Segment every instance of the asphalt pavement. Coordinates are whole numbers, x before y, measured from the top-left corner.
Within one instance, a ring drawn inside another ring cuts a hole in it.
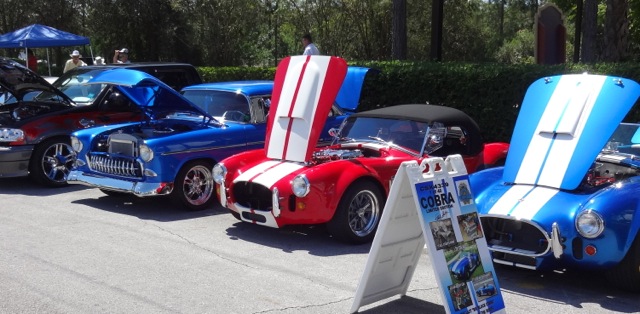
[[[272,229],[240,222],[219,206],[199,212],[187,212],[175,207],[165,198],[108,197],[98,190],[77,186],[52,189],[37,186],[25,178],[1,178],[0,183],[0,313],[349,313],[367,260],[370,245],[347,245],[333,241],[321,226]],[[640,295],[615,289],[598,273],[572,271],[543,273],[497,265],[496,271],[508,313],[640,313]],[[360,308],[359,313],[445,313],[438,287],[425,249],[405,297],[395,296]]]

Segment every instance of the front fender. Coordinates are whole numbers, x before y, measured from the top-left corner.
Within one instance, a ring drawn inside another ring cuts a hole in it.
[[[509,148],[509,144],[502,142],[497,142],[495,143],[488,143],[484,145],[484,149],[483,153],[484,157],[484,165],[488,168],[494,166],[499,166],[504,165],[507,155]]]

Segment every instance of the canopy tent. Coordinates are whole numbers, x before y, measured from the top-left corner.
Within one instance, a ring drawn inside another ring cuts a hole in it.
[[[27,48],[42,48],[66,46],[77,46],[90,44],[89,38],[62,31],[51,27],[38,24],[34,24],[2,35],[0,35],[0,48],[24,48],[26,53]],[[93,60],[93,54],[91,50],[91,57]],[[49,66],[49,72],[51,71]]]

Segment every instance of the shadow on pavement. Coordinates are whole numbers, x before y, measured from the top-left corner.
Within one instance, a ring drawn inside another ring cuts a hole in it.
[[[354,245],[339,242],[333,239],[326,230],[323,225],[297,226],[289,226],[279,229],[262,226],[239,221],[226,229],[228,236],[232,239],[247,241],[262,245],[279,249],[285,252],[304,251],[309,251],[309,254],[319,256],[333,256],[347,254],[369,253],[371,244]]]
[[[11,194],[33,196],[48,196],[65,193],[71,193],[88,189],[91,188],[80,185],[68,185],[61,187],[48,187],[37,184],[29,179],[28,177],[19,177],[17,178],[0,178],[0,194]]]
[[[160,196],[145,198],[137,197],[133,195],[111,196],[106,195],[96,198],[88,198],[75,200],[73,203],[85,205],[97,209],[110,212],[138,217],[143,220],[152,220],[162,222],[176,221],[180,220],[191,219],[227,213],[217,207],[213,207],[200,211],[189,211],[179,206],[173,204],[169,198],[165,196]]]
[[[638,294],[621,290],[608,282],[602,273],[589,271],[581,271],[549,272],[535,271],[500,265],[495,265],[497,275],[503,293],[508,292],[554,303],[570,305],[576,309],[582,309],[585,303],[599,304],[601,308],[620,313],[637,313],[640,309],[640,300]]]
[[[432,303],[416,298],[408,296],[404,296],[383,304],[365,310],[361,309],[356,313],[367,314],[409,314],[418,313],[422,314],[427,313],[434,314],[447,313],[442,305]]]

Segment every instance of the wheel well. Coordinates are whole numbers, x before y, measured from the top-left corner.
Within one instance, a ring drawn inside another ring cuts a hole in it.
[[[363,182],[368,182],[372,183],[379,189],[382,194],[383,199],[386,203],[387,195],[387,194],[385,189],[379,181],[372,177],[368,176],[364,176],[359,178],[355,180],[350,184],[348,188],[350,188],[356,184]],[[348,189],[345,189],[345,193],[346,191]]]
[[[186,161],[182,164],[178,170],[179,171],[185,168],[185,166],[191,163],[198,162],[205,162],[210,164],[212,168],[217,162],[216,161],[210,158],[206,158],[202,157],[204,158],[198,158]]]
[[[44,138],[43,138],[37,143],[34,146],[34,150],[44,143],[48,141],[55,140],[63,140],[70,141],[70,136],[66,135],[56,135]],[[32,154],[31,159],[33,159],[35,154]]]

